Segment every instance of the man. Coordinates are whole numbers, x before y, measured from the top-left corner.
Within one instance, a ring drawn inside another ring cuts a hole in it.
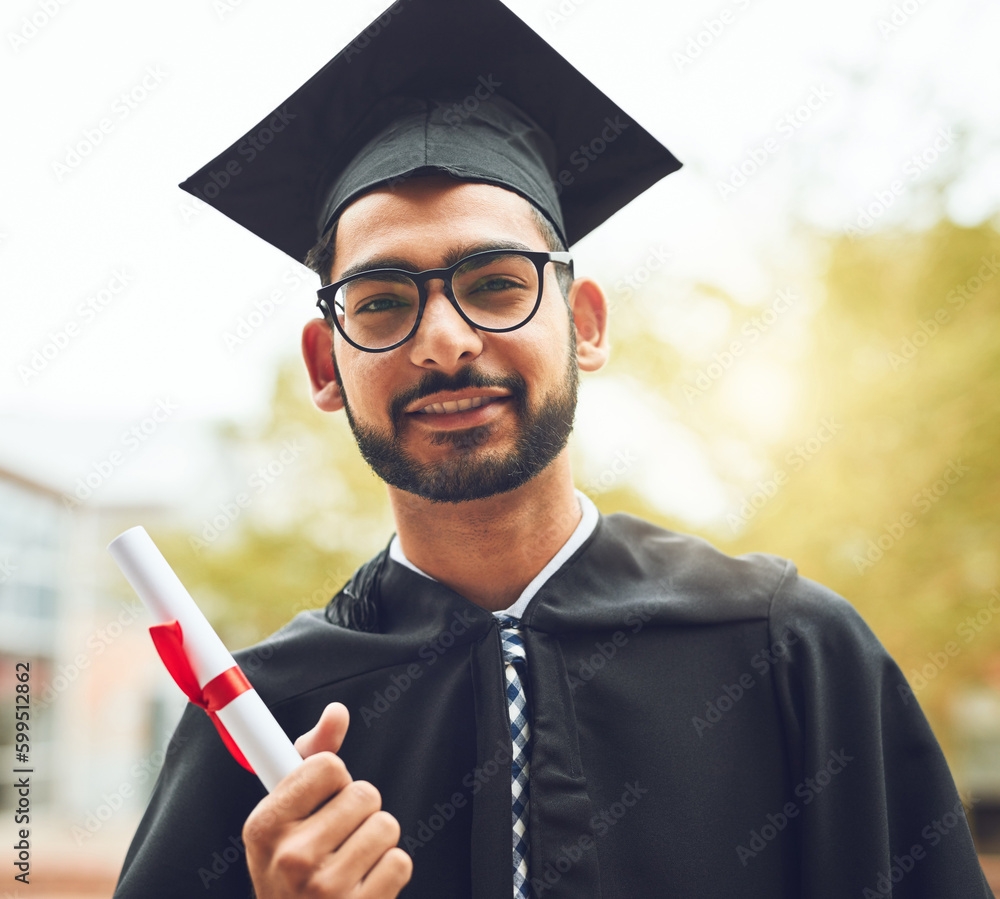
[[[579,370],[597,371],[607,358],[607,307],[597,284],[572,278],[565,247],[678,164],[659,144],[568,67],[494,0],[427,0],[386,17],[357,54],[348,49],[288,102],[286,142],[244,170],[228,150],[184,185],[299,258],[306,254],[321,276],[323,318],[307,323],[301,343],[317,407],[346,413],[364,457],[387,484],[398,535],[321,611],[305,614],[239,659],[261,670],[254,683],[306,760],[269,795],[231,759],[206,717],[189,707],[122,872],[117,896],[256,896],[615,897],[636,896],[869,897],[989,896],[948,767],[918,707],[900,702],[901,673],[848,604],[773,557],[726,558],[704,543],[624,516],[603,517],[573,486],[567,452]],[[559,167],[578,147],[588,150],[571,169]]]

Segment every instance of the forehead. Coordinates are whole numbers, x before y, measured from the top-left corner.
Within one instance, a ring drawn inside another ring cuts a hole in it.
[[[391,262],[405,267],[430,268],[442,266],[486,244],[504,243],[509,246],[545,250],[547,246],[528,201],[512,191],[490,184],[458,181],[446,176],[426,176],[410,179],[396,186],[373,190],[354,201],[342,213],[338,222],[332,271],[334,281],[344,270],[371,262],[375,268]]]

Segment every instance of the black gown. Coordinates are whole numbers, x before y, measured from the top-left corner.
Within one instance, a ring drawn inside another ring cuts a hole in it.
[[[898,668],[847,601],[797,574],[792,563],[764,554],[731,559],[698,539],[662,530],[628,515],[602,516],[589,540],[539,589],[522,616],[532,734],[529,830],[532,886],[535,899],[637,897],[801,899],[990,897],[957,792],[939,747]],[[396,562],[384,552],[362,567],[325,610],[303,613],[262,643],[236,654],[238,661],[292,739],[311,728],[327,703],[339,699],[352,713],[341,755],[354,778],[372,781],[402,828],[401,844],[413,857],[414,874],[402,897],[511,899],[512,889],[509,732],[499,631],[494,615]],[[249,897],[251,891],[240,834],[246,816],[264,794],[261,784],[231,758],[204,712],[189,704],[173,738],[165,764],[125,862],[115,897]]]

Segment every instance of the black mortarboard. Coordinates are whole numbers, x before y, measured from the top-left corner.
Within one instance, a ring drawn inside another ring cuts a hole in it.
[[[443,171],[462,179],[498,184],[526,197],[548,216],[569,245],[577,241],[661,178],[681,167],[672,154],[498,0],[399,0],[276,110],[180,186],[300,261],[350,201],[370,189],[422,171]]]

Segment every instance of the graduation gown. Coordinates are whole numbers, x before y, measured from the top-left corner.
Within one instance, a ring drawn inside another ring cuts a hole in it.
[[[535,898],[705,897],[929,899],[991,897],[944,757],[900,670],[847,601],[797,574],[792,563],[764,554],[730,559],[699,539],[665,531],[628,515],[602,516],[589,540],[539,589],[522,616],[532,737],[530,779],[530,874]],[[266,641],[237,654],[237,660],[292,739],[314,726],[326,704],[339,699],[352,713],[341,755],[354,778],[372,781],[401,826],[401,845],[414,859],[414,877],[401,895],[410,899],[510,899],[512,888],[509,730],[499,629],[494,616],[443,586],[395,562],[384,552],[362,567],[325,610],[302,613]],[[151,800],[127,856],[115,896],[124,899],[204,896],[247,898],[251,891],[240,834],[246,816],[265,793],[258,781],[231,758],[204,712],[189,705],[177,728]]]

